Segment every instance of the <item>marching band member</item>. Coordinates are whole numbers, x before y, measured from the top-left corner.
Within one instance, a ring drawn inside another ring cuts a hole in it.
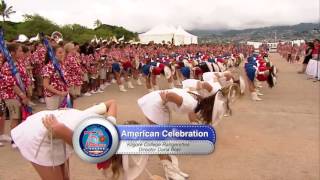
[[[1,89],[2,93],[2,98],[5,102],[6,106],[9,111],[9,117],[11,121],[11,129],[15,128],[16,126],[20,124],[22,116],[21,111],[22,104],[28,105],[30,101],[26,93],[27,89],[21,89],[12,73],[8,60],[3,65],[1,69],[2,81],[2,85]],[[14,43],[8,45],[8,49],[12,56],[15,65],[17,69],[20,74],[22,82],[26,88],[31,85],[31,80],[28,76],[25,67],[21,63],[17,63],[23,58],[23,54],[22,45]],[[12,148],[16,148],[15,142],[12,142]]]
[[[45,64],[46,54],[46,50],[42,44],[38,42],[38,43],[35,44],[35,50],[32,54],[32,58],[33,72],[35,80],[35,88],[36,94],[39,98],[39,100],[41,103],[45,103],[43,92],[43,79],[41,74],[42,72],[42,68],[43,68]]]
[[[82,69],[79,62],[79,56],[77,56],[76,50],[74,44],[72,43],[67,43],[64,47],[65,53],[66,51],[65,65],[64,65],[66,68],[66,74],[68,74],[67,78],[70,94],[73,98],[76,98],[80,96],[82,81],[79,81],[79,77],[82,77],[83,75]]]
[[[90,88],[89,73],[88,71],[90,67],[89,60],[89,55],[87,49],[88,44],[85,44],[80,47],[80,52],[81,70],[83,73],[83,77],[79,79],[82,79],[82,88],[84,95],[88,97],[92,95],[90,92]]]
[[[99,84],[98,77],[99,79],[98,69],[100,68],[98,60],[97,55],[93,46],[91,45],[90,44],[87,48],[87,52],[88,56],[87,58],[89,77],[89,81],[91,92],[89,93],[94,94],[101,93],[104,92],[100,89],[99,88]]]
[[[105,47],[101,47],[99,51],[99,58],[101,66],[101,67],[99,71],[100,81],[100,89],[103,90],[109,85],[106,80],[107,78],[108,59],[107,54],[107,48]]]
[[[5,134],[4,135],[5,125],[5,120],[6,106],[4,100],[3,101],[4,96],[4,92],[3,88],[4,88],[6,82],[3,75],[2,74],[1,69],[3,65],[5,62],[5,60],[1,52],[0,54],[0,147],[5,145],[1,142],[7,141],[5,142],[11,142],[11,137]]]
[[[55,69],[53,64],[50,60],[48,56],[47,56],[46,60],[45,65],[42,70],[43,83],[45,100],[46,104],[48,110],[53,110],[58,109],[61,104],[68,93],[68,86],[63,80]],[[68,76],[66,70],[66,68],[64,64],[65,58],[65,51],[63,47],[59,46],[54,46],[53,49],[55,53],[55,55],[58,60],[59,61],[62,72],[64,73],[66,77]]]

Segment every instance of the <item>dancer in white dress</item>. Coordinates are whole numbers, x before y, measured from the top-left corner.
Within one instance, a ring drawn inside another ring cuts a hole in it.
[[[23,157],[30,161],[42,179],[49,180],[62,180],[69,179],[69,173],[68,160],[73,151],[72,146],[72,139],[73,131],[78,124],[83,120],[83,115],[94,114],[107,114],[109,120],[113,121],[115,124],[117,112],[117,106],[114,100],[110,100],[103,103],[101,103],[83,111],[72,109],[66,109],[50,111],[42,111],[30,116],[22,123],[11,131],[12,138],[16,143]]]
[[[215,95],[203,98],[195,91],[191,92],[186,89],[179,89],[175,88],[173,89],[151,92],[142,97],[138,100],[138,104],[148,121],[152,124],[169,124],[171,117],[171,111],[183,114],[188,114],[190,121],[195,121],[196,119],[200,119],[206,124],[210,124],[212,120],[213,110],[213,106],[215,102]],[[183,180],[189,177],[189,175],[181,171],[178,166],[177,160],[174,156],[162,155],[158,155],[163,165],[165,172],[166,179]]]

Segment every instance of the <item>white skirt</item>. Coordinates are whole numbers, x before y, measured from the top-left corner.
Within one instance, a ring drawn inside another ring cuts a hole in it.
[[[138,100],[138,104],[144,115],[151,121],[156,124],[168,124],[170,119],[170,113],[162,103],[162,100],[159,94],[160,91],[155,91],[150,93],[149,93],[139,99]]]
[[[187,114],[195,109],[197,105],[197,100],[193,98],[193,96],[188,93],[187,90],[174,88],[175,89],[164,90],[168,92],[173,92],[182,97],[183,101],[180,107],[178,107],[175,103],[169,102],[165,105],[163,105],[163,102],[159,94],[162,91],[155,91],[148,94],[147,94],[139,99],[138,100],[138,104],[140,108],[144,114],[148,119],[156,124],[169,124],[170,120],[170,115],[171,111],[172,111],[183,114]]]
[[[65,144],[64,140],[58,139],[53,139],[51,145],[51,140],[47,130],[44,126],[42,122],[42,118],[46,115],[52,114],[56,117],[58,121],[63,123],[69,128],[73,130],[82,118],[84,114],[80,111],[73,109],[69,109],[67,110],[42,111],[30,116],[22,123],[16,127],[11,131],[11,135],[13,140],[18,147],[23,157],[29,161],[39,165],[46,166],[58,166],[64,164],[73,152],[73,150],[71,146]]]
[[[209,93],[206,89],[197,89],[197,83],[201,81],[193,79],[188,79],[183,81],[182,80],[183,89],[196,90],[197,90],[201,97],[202,96],[204,98],[214,95],[215,93],[221,89],[221,86],[219,82],[213,82],[213,80],[207,81],[207,83],[211,84],[212,89]]]
[[[318,77],[319,80],[320,78],[320,61],[314,60],[315,59],[310,59],[310,60],[307,66],[306,70],[306,74],[313,77]]]

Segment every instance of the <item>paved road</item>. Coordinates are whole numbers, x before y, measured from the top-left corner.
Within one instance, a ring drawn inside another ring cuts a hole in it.
[[[296,73],[300,65],[296,64],[287,64],[278,54],[274,54],[270,57],[280,70],[278,84],[274,89],[270,89],[265,85],[262,91],[264,102],[252,102],[247,95],[238,100],[233,108],[233,116],[225,119],[216,127],[217,135],[217,142],[215,151],[212,155],[200,156],[180,156],[181,169],[189,173],[193,180],[263,180],[315,180],[320,179],[319,171],[320,167],[319,148],[320,139],[319,135],[320,83],[315,83]],[[142,113],[137,107],[136,100],[146,92],[143,87],[139,87],[126,93],[120,93],[115,85],[111,85],[105,93],[88,98],[84,97],[76,101],[76,107],[82,109],[103,100],[113,98],[119,102],[119,122],[126,120],[136,120],[145,123]],[[14,151],[7,145],[0,149],[0,180],[19,180],[40,179],[30,164],[22,158],[18,151]],[[103,179],[102,173],[95,169],[94,165],[84,163],[74,155],[71,159],[71,177],[75,180]],[[153,156],[149,161],[147,169],[154,174],[165,176],[157,156]],[[174,114],[174,123],[187,123],[187,117]],[[148,179],[145,173],[138,179]],[[37,110],[43,109],[41,105]]]

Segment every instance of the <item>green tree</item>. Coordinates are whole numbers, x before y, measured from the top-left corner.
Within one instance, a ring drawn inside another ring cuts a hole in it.
[[[17,12],[12,10],[13,6],[9,6],[8,8],[8,6],[5,2],[4,0],[1,1],[0,10],[0,15],[2,16],[3,22],[3,26],[5,26],[5,22],[6,18],[9,19],[12,14],[16,13]]]
[[[137,34],[129,31],[121,27],[114,26],[102,24],[97,28],[93,29],[88,28],[79,24],[72,24],[61,26],[59,26],[53,22],[48,19],[37,14],[31,15],[27,13],[24,17],[24,22],[15,23],[8,21],[6,23],[6,27],[5,38],[10,41],[16,39],[19,34],[24,34],[29,37],[34,36],[41,32],[45,33],[45,34],[50,36],[54,31],[58,31],[62,33],[64,40],[68,41],[72,41],[80,43],[84,43],[90,41],[95,35],[99,38],[104,38],[102,39],[109,38],[115,36],[119,39],[120,37],[124,36],[126,41],[137,38]]]
[[[48,19],[45,18],[37,14],[33,15],[25,14],[27,15],[24,15],[25,22],[24,23],[20,23],[17,27],[19,34],[24,34],[28,36],[33,36],[41,32],[42,32],[48,35],[52,35],[50,34],[55,31],[60,31],[60,27]]]
[[[98,18],[95,22],[94,20],[94,26],[95,28],[99,28],[102,24],[102,23]]]

